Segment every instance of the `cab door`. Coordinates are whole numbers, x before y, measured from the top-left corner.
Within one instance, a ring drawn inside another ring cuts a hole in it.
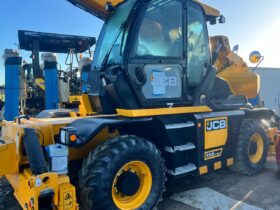
[[[152,0],[145,3],[139,19],[135,24],[135,30],[132,37],[132,44],[129,56],[127,72],[133,88],[142,106],[147,107],[168,107],[182,105],[187,103],[187,91],[186,68],[187,64],[186,51],[186,39],[183,38],[185,34],[185,29],[184,25],[186,13],[182,1],[173,0],[169,1],[163,0]]]
[[[202,80],[206,73],[207,69],[211,64],[210,46],[208,33],[204,11],[201,6],[190,1],[187,1],[187,23],[187,73],[189,93],[192,96],[194,96],[197,89],[201,84]]]

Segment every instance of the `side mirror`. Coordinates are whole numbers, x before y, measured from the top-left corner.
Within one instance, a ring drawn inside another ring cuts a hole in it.
[[[219,23],[222,24],[226,23],[226,19],[225,16],[221,15],[219,18]]]
[[[261,55],[259,51],[254,51],[250,54],[249,58],[250,62],[254,63],[258,63],[262,60],[263,60],[264,57]]]
[[[264,59],[264,55],[263,57],[259,51],[254,51],[250,54],[249,58],[250,62],[255,63],[253,64],[257,64],[255,68],[252,69],[252,72],[254,72]]]
[[[215,18],[210,18],[210,25],[216,25],[217,23],[217,19]]]

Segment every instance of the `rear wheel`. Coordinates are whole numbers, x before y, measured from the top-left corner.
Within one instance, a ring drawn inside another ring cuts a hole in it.
[[[81,209],[102,209],[106,210],[119,209],[125,210],[140,209],[146,210],[153,209],[158,203],[163,193],[166,179],[164,162],[158,149],[153,144],[146,140],[135,136],[122,136],[107,141],[90,154],[88,158],[84,162],[81,174]]]
[[[236,171],[248,176],[254,175],[260,172],[264,167],[267,157],[268,153],[269,141],[265,130],[258,121],[254,120],[246,120],[242,123],[240,131],[237,145],[236,158],[233,168]]]

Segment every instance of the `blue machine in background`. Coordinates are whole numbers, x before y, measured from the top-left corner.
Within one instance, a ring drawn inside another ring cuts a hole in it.
[[[248,99],[249,103],[252,104],[253,107],[264,107],[265,106],[264,102],[259,94],[254,98]]]
[[[52,110],[60,108],[71,109],[77,109],[80,102],[79,100],[70,102],[69,95],[78,96],[87,92],[87,80],[91,65],[92,60],[89,58],[82,58],[78,61],[78,54],[86,52],[91,56],[90,48],[96,43],[96,39],[92,37],[77,36],[60,34],[47,33],[18,30],[19,46],[21,50],[31,51],[32,63],[23,62],[17,51],[11,50],[5,50],[4,60],[5,62],[5,103],[0,96],[0,120],[5,119],[12,122],[18,115],[31,116],[37,116],[42,110]],[[65,61],[67,69],[63,70],[58,68],[56,55],[53,53],[60,53],[67,54],[67,58],[69,58],[70,62]],[[73,68],[74,57],[76,57],[79,68]],[[42,54],[43,66],[40,65],[40,57]],[[2,108],[4,103],[4,109]],[[4,116],[2,114],[4,110]]]
[[[20,84],[20,71],[21,67],[22,59],[16,51],[8,49],[6,49],[4,53],[5,71],[5,105],[4,116],[6,120],[11,121],[16,117],[19,115],[19,106]]]
[[[58,77],[57,60],[56,55],[53,53],[44,53],[42,56],[44,64],[44,68],[45,88],[45,109],[47,110],[58,109],[59,107],[59,100],[58,81]]]
[[[81,90],[83,94],[88,92],[87,82],[90,69],[91,69],[92,60],[91,59],[87,57],[82,57],[84,58],[81,58],[78,64],[79,64],[79,70],[81,73]]]

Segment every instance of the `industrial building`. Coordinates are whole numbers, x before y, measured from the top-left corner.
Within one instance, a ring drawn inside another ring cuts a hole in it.
[[[279,83],[280,73],[280,68],[274,68],[264,67],[262,68],[257,68],[255,72],[260,75],[261,80],[260,97],[264,102],[265,107],[276,110],[276,111],[279,116],[280,112],[280,87]]]

